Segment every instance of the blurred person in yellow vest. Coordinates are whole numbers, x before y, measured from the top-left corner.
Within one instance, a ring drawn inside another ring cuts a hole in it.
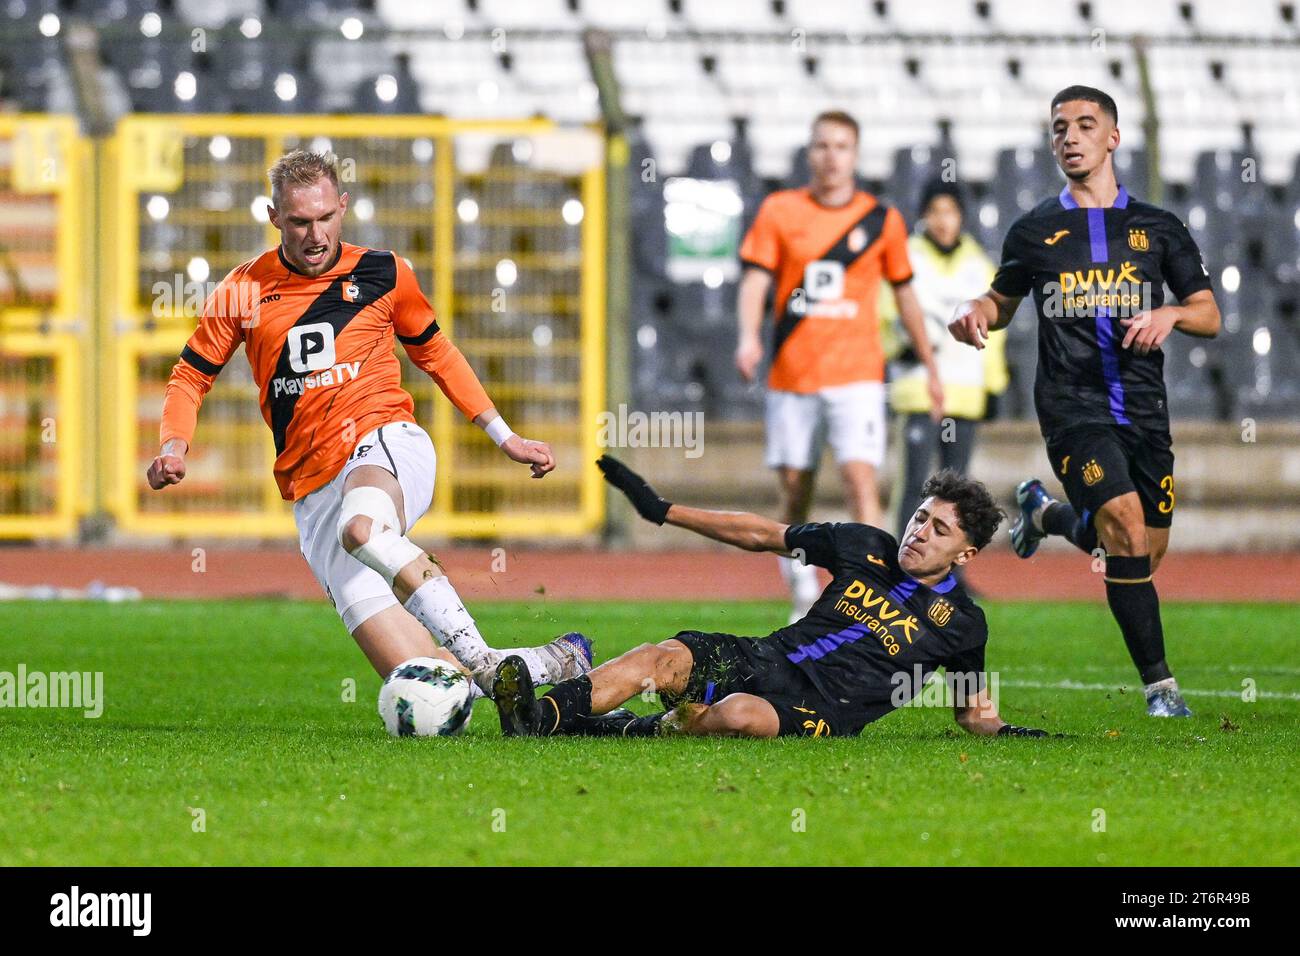
[[[978,423],[989,413],[989,396],[1001,394],[1008,385],[1004,332],[993,333],[984,351],[965,348],[947,333],[947,324],[955,306],[987,288],[996,268],[974,237],[962,231],[965,202],[957,184],[937,179],[926,184],[921,197],[919,230],[907,241],[914,271],[914,287],[924,314],[926,331],[936,358],[945,397],[945,417],[936,423],[931,416],[926,370],[900,333],[898,316],[891,297],[882,295],[881,305],[886,351],[891,357],[889,395],[890,406],[902,422],[901,465],[891,504],[901,534],[921,498],[921,488],[938,458],[938,466],[966,474],[973,451]]]

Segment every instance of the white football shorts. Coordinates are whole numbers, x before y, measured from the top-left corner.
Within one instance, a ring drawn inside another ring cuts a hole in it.
[[[330,482],[295,502],[294,515],[300,538],[300,550],[350,633],[370,617],[399,602],[384,577],[346,552],[338,542],[337,527],[340,516],[344,484],[349,474],[360,465],[378,465],[393,474],[403,489],[405,531],[409,530],[431,505],[436,469],[436,456],[433,442],[425,431],[414,423],[395,421],[363,435],[343,468]]]
[[[803,470],[814,470],[820,458],[823,442],[829,442],[837,462],[862,461],[879,468],[883,464],[886,441],[885,412],[885,388],[882,382],[866,381],[823,388],[814,393],[796,393],[769,389],[766,396],[766,463],[770,468],[787,467]]]

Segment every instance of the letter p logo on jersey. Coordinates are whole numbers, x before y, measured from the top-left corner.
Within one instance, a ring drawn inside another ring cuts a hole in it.
[[[331,368],[335,363],[335,344],[333,327],[328,321],[293,327],[289,330],[287,342],[291,369],[296,373],[304,373]]]

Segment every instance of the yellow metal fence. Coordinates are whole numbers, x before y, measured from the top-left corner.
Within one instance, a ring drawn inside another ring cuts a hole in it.
[[[60,127],[83,171],[42,194],[51,235],[39,235],[57,276],[39,305],[0,297],[0,535],[31,537],[67,536],[80,515],[103,510],[128,534],[274,538],[294,534],[290,505],[280,499],[271,476],[274,449],[247,363],[236,354],[204,401],[184,483],[159,494],[148,490],[143,472],[156,451],[164,385],[207,292],[234,266],[276,245],[279,236],[265,218],[266,170],[284,151],[297,146],[333,149],[350,202],[343,238],[358,245],[395,250],[410,262],[445,331],[472,363],[497,406],[518,433],[550,442],[562,466],[540,483],[502,455],[402,354],[405,386],[416,399],[416,418],[433,436],[439,459],[434,503],[418,529],[427,534],[467,537],[572,537],[591,532],[602,522],[604,496],[596,469],[596,416],[605,399],[604,276],[605,223],[602,138],[596,130],[558,128],[546,121],[459,121],[411,117],[131,116],[101,146],[95,168],[73,126]],[[83,189],[92,172],[99,177],[100,221],[91,245]],[[18,177],[3,161],[22,124],[0,124],[0,190]],[[75,425],[44,444],[39,426],[51,419]],[[95,367],[94,394],[81,395],[86,365]],[[88,272],[79,260],[92,247],[96,269]],[[91,435],[83,405],[93,410],[99,426]],[[95,337],[70,331],[77,323],[100,330]],[[77,477],[89,471],[104,479],[89,486]]]

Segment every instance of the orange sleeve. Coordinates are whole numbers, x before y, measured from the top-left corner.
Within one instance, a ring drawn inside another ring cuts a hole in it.
[[[770,272],[776,272],[780,263],[780,241],[773,197],[768,197],[761,205],[755,218],[740,247],[739,258],[743,264],[760,268]]]
[[[402,258],[396,257],[397,274],[392,319],[396,335],[414,364],[430,375],[449,400],[470,420],[494,407],[473,369],[460,351],[439,329],[434,311],[421,291],[415,274]]]
[[[238,269],[226,276],[205,302],[198,326],[182,350],[179,360],[172,370],[165,392],[160,430],[160,445],[173,438],[180,438],[191,446],[199,408],[218,374],[243,341],[240,296],[242,275]]]
[[[402,342],[413,363],[430,375],[449,400],[471,421],[480,414],[494,407],[473,369],[458,348],[437,328],[435,322],[432,337],[422,344],[414,345]]]
[[[902,214],[895,208],[891,207],[886,214],[882,237],[883,251],[883,274],[892,283],[896,285],[903,284],[911,280],[913,274],[908,251],[908,234]]]

